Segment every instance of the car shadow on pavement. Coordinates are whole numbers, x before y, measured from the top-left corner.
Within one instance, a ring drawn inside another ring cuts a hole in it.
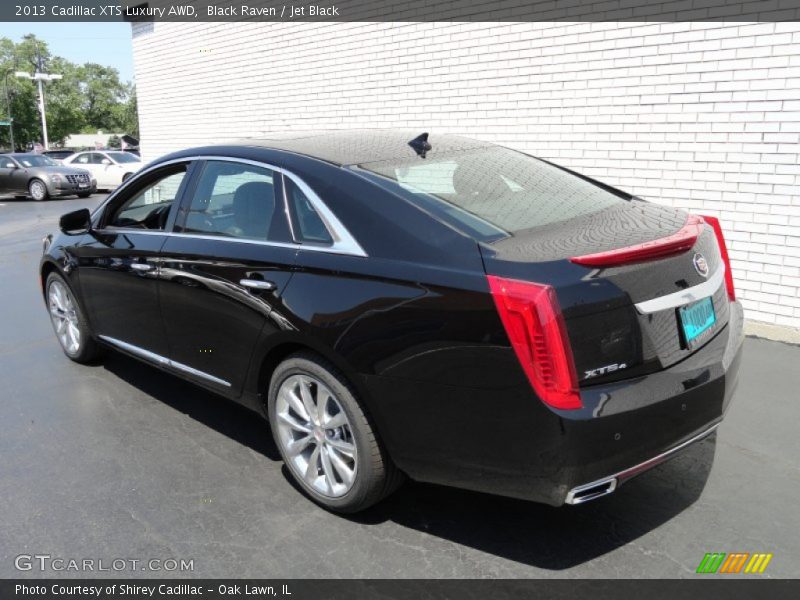
[[[408,481],[389,498],[363,513],[340,517],[365,526],[389,522],[510,560],[544,569],[563,570],[589,561],[630,543],[665,523],[691,506],[700,496],[706,484],[715,456],[716,438],[714,434],[676,457],[627,483],[612,495],[580,506],[552,507],[532,502]],[[102,365],[111,373],[155,399],[275,461],[281,460],[266,422],[249,410],[212,393],[125,356],[113,352]],[[284,467],[282,472],[288,483],[301,492]],[[323,510],[309,502],[309,510]]]
[[[612,495],[580,506],[553,507],[537,503],[425,484],[409,483],[382,503],[362,514],[349,518],[362,524],[392,521],[407,527],[510,560],[544,569],[563,570],[589,561],[630,543],[660,526],[691,506],[700,497],[708,478],[715,456],[716,436],[712,436],[688,449],[679,456],[628,482]]]
[[[102,364],[106,370],[144,393],[237,442],[250,448],[274,461],[281,460],[279,452],[272,439],[268,423],[252,411],[220,396],[134,359],[112,351]]]

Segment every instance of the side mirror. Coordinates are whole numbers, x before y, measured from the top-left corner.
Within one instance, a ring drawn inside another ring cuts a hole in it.
[[[88,209],[84,208],[62,215],[59,221],[59,226],[61,231],[68,234],[81,234],[88,233],[91,229],[91,215]]]
[[[112,164],[111,160],[107,158],[103,158],[101,161],[101,164],[106,165],[108,165]]]

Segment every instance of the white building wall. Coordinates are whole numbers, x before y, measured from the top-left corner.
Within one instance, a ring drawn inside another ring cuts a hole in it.
[[[657,202],[721,217],[729,243],[738,293],[750,319],[799,328],[800,319],[800,23],[705,23],[409,23],[133,24],[133,39],[143,152],[146,159],[180,148],[278,131],[326,128],[413,127],[421,131],[458,133],[511,146],[557,162]]]

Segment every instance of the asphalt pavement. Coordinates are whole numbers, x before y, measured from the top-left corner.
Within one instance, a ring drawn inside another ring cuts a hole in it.
[[[75,365],[61,353],[44,307],[37,274],[42,235],[56,229],[59,214],[99,203],[101,194],[86,200],[62,199],[39,203],[0,197],[0,577],[170,576],[215,577],[436,577],[693,577],[706,552],[766,552],[774,555],[762,577],[796,577],[800,560],[800,434],[800,346],[747,338],[738,394],[718,434],[622,487],[612,496],[582,506],[558,508],[411,482],[389,499],[361,516],[345,518],[327,513],[300,495],[289,483],[266,424],[253,413],[127,357],[112,353],[101,366]],[[71,561],[93,560],[95,571],[68,570]],[[168,571],[171,560],[191,562],[192,570]],[[45,571],[29,555],[47,555]],[[126,561],[122,570],[115,571],[114,559]]]

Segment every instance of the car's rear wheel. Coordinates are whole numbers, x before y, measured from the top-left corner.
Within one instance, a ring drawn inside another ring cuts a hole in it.
[[[127,181],[133,174],[134,173],[126,173],[122,176],[122,180],[121,180],[123,183]]]
[[[102,353],[102,349],[92,336],[88,328],[86,320],[72,291],[64,279],[58,274],[54,272],[48,276],[46,283],[46,301],[51,320],[58,340],[65,354],[71,359],[80,363],[85,363],[94,360]]]
[[[39,179],[34,179],[30,181],[28,189],[30,196],[37,201],[42,201],[47,199],[49,194],[46,186],[44,182]]]
[[[268,410],[273,436],[290,473],[299,486],[317,503],[333,511],[348,513],[360,511],[376,503],[395,489],[403,479],[382,447],[375,431],[360,404],[354,389],[333,365],[312,353],[300,353],[291,356],[278,366],[272,376],[268,397]]]

